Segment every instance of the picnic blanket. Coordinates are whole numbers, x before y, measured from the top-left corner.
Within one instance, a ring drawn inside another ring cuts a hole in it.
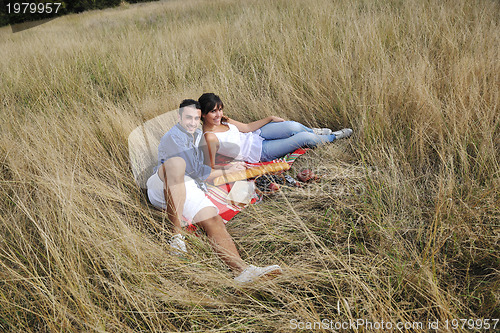
[[[233,183],[228,183],[223,185],[215,186],[211,184],[207,184],[208,190],[207,196],[214,204],[219,210],[219,214],[226,224],[228,222],[233,218],[247,206],[242,207],[228,203],[226,199],[228,194],[232,187]],[[253,163],[246,163],[247,167],[253,167],[272,163],[285,162],[290,165],[300,156],[306,152],[309,148],[300,148],[289,154],[283,157],[269,162]],[[255,197],[250,204],[256,203],[260,198]]]

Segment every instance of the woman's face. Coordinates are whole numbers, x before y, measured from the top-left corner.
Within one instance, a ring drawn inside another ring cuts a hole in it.
[[[223,116],[223,111],[221,107],[219,106],[215,106],[214,108],[205,115],[203,116],[203,120],[204,124],[216,126],[221,124],[221,120]]]

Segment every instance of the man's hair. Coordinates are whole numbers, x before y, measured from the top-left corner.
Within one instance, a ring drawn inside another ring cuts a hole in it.
[[[197,109],[201,109],[200,103],[198,101],[191,99],[185,99],[180,103],[178,113],[179,111],[179,116],[182,116],[183,110],[184,112],[184,107],[188,107],[189,106],[193,107]]]

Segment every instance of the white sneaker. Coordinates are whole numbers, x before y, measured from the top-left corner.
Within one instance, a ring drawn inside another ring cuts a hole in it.
[[[344,129],[331,133],[335,135],[336,139],[340,139],[349,137],[352,135],[353,131],[352,129],[348,128],[344,128]]]
[[[187,250],[185,242],[185,237],[180,234],[176,234],[171,237],[171,238],[169,242],[170,247],[172,247],[175,251],[170,252],[174,255],[176,255],[181,256],[187,253]]]
[[[277,265],[273,265],[265,267],[258,267],[253,265],[249,265],[241,274],[234,278],[235,281],[241,283],[247,283],[255,281],[260,278],[267,277],[271,277],[275,275],[278,275],[282,273],[281,267]]]
[[[332,130],[328,128],[312,128],[314,133],[314,134],[319,135],[328,135],[332,134]]]

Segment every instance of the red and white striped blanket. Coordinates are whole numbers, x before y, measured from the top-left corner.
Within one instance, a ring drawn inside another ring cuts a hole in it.
[[[227,202],[226,198],[230,190],[233,183],[229,183],[218,186],[208,184],[208,191],[207,196],[216,206],[219,210],[219,214],[223,219],[226,224],[229,221],[241,211],[245,208],[244,207],[240,207]],[[299,156],[305,153],[309,149],[305,148],[299,148],[293,152],[288,154],[282,158],[277,159],[270,162],[252,163],[246,163],[248,167],[253,167],[272,163],[285,162],[291,165]],[[252,204],[258,201],[254,198],[251,203]]]

